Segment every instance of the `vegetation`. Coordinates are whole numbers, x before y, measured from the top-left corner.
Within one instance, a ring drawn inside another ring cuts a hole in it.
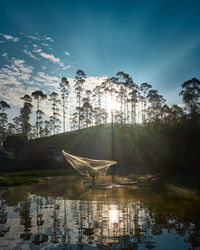
[[[28,184],[32,184],[37,183],[41,181],[46,180],[49,178],[47,177],[60,176],[76,176],[76,174],[73,170],[65,168],[66,169],[54,169],[40,170],[26,171],[7,173],[2,173],[0,177],[0,186],[12,186]]]
[[[0,135],[5,147],[10,143],[14,145],[10,147],[19,161],[14,164],[10,159],[4,166],[8,171],[25,170],[23,168],[32,169],[35,164],[44,168],[54,168],[60,166],[49,158],[47,148],[52,146],[58,150],[63,149],[71,153],[97,159],[112,159],[117,161],[116,174],[122,174],[156,172],[163,168],[176,174],[196,173],[200,172],[199,162],[200,158],[198,150],[200,146],[200,80],[195,78],[183,83],[180,94],[183,98],[183,105],[173,105],[169,107],[163,97],[147,83],[142,83],[140,87],[135,83],[129,75],[123,72],[119,72],[113,77],[105,79],[103,83],[91,90],[85,88],[86,75],[84,71],[80,70],[76,72],[74,89],[70,87],[67,78],[63,77],[60,84],[60,93],[52,92],[48,99],[46,94],[38,90],[33,92],[32,96],[36,101],[36,124],[31,126],[30,119],[32,108],[32,98],[28,95],[24,95],[21,99],[25,102],[20,111],[20,116],[13,119],[15,123],[8,123],[6,111],[10,106],[4,101],[0,101]],[[65,133],[66,125],[66,110],[70,108],[67,99],[74,90],[76,94],[77,104],[68,120],[68,124],[73,131]],[[43,121],[44,112],[40,108],[40,103],[46,99],[50,101],[52,106],[52,116],[47,120]],[[60,105],[62,105],[63,134],[58,134],[60,127]],[[33,149],[36,144],[39,152],[36,158]],[[13,135],[18,136],[13,141]],[[66,167],[63,162],[61,168]],[[114,171],[115,166],[109,171]]]
[[[96,125],[107,124],[111,122],[119,124],[126,124],[146,126],[147,124],[160,121],[165,122],[172,120],[177,123],[182,119],[198,119],[199,115],[200,85],[199,79],[194,78],[183,83],[180,94],[183,98],[184,106],[176,105],[168,106],[165,99],[148,83],[143,83],[139,86],[135,83],[129,74],[123,72],[119,72],[113,77],[105,79],[101,84],[94,86],[93,90],[87,88],[86,83],[86,75],[84,71],[78,69],[74,81],[74,86],[70,86],[67,77],[62,77],[59,87],[59,92],[53,92],[48,95],[39,90],[34,91],[31,95],[36,103],[35,111],[36,117],[35,125],[30,123],[30,118],[33,106],[31,97],[26,94],[21,98],[24,102],[22,109],[21,107],[19,117],[14,117],[13,122],[8,122],[6,110],[11,108],[9,104],[2,100],[0,103],[0,140],[3,141],[7,136],[15,134],[21,134],[31,139],[58,134],[61,127],[61,122],[60,118],[62,112],[63,132],[66,132],[66,123],[73,130],[80,129]],[[52,114],[48,120],[42,121],[46,110],[41,110],[40,104],[45,100],[51,103],[52,109]],[[77,106],[71,107],[68,100],[75,93],[77,100]],[[66,120],[67,110],[71,112],[67,122]]]

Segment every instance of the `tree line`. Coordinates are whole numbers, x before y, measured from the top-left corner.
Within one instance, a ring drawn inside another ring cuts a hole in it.
[[[121,71],[117,73],[114,77],[107,78],[100,84],[95,86],[93,90],[87,89],[86,82],[86,73],[82,70],[78,70],[74,79],[74,85],[70,86],[69,81],[66,77],[62,77],[58,92],[52,92],[49,96],[41,90],[36,90],[30,95],[26,94],[22,96],[23,106],[21,107],[19,116],[14,117],[12,122],[8,122],[7,110],[11,108],[9,104],[3,100],[0,101],[0,140],[3,141],[7,136],[16,134],[25,136],[31,139],[53,135],[59,133],[61,126],[61,120],[63,123],[63,132],[65,132],[67,123],[72,130],[80,129],[102,124],[106,124],[110,122],[122,124],[147,124],[159,120],[165,122],[173,120],[179,121],[183,118],[192,119],[200,116],[200,80],[196,78],[186,81],[181,85],[182,91],[178,94],[182,96],[184,105],[183,107],[176,105],[168,106],[163,96],[159,94],[157,90],[153,89],[151,85],[147,83],[143,83],[139,86],[135,83],[130,75]],[[41,110],[41,103],[47,100],[50,102],[52,113],[48,120],[44,120],[45,110]],[[70,109],[69,97],[71,93],[75,93],[77,106]],[[33,108],[33,100],[35,100],[36,106],[36,111],[35,124],[31,124],[30,118]],[[66,122],[67,112],[74,110],[70,114]]]

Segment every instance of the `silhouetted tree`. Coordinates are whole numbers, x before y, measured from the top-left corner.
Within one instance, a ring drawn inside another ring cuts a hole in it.
[[[38,131],[41,138],[43,134],[43,120],[44,112],[40,110],[37,110],[38,124],[37,122]]]
[[[7,130],[7,126],[8,120],[7,113],[5,111],[8,109],[10,109],[10,105],[6,102],[4,101],[0,101],[0,139],[3,140],[5,139]]]
[[[24,95],[24,96],[19,99],[22,99],[24,101],[24,105],[23,106],[20,110],[20,118],[22,133],[24,136],[28,136],[28,134],[30,131],[31,127],[30,120],[31,110],[33,106],[31,103],[32,102],[32,98],[28,95]]]
[[[66,110],[66,106],[67,100],[69,93],[69,86],[70,88],[69,81],[67,80],[68,79],[64,77],[61,79],[60,86],[59,84],[61,91],[62,104],[63,112],[63,132],[65,132],[65,126]]]
[[[133,88],[133,89],[129,94],[130,97],[129,100],[131,104],[131,120],[132,124],[135,124],[137,120],[136,119],[137,115],[136,112],[136,108],[138,101],[138,92],[139,92],[137,88]]]
[[[37,91],[32,92],[32,95],[34,99],[35,99],[37,104],[36,113],[36,120],[37,136],[38,139],[39,130],[38,117],[38,112],[37,112],[40,108],[39,109],[39,104],[40,104],[42,100],[47,99],[47,95],[45,94],[41,91],[37,90]]]
[[[191,114],[192,115],[198,112],[199,111],[200,103],[200,80],[196,78],[192,78],[192,79],[185,82],[180,86],[184,89],[180,92],[179,96],[180,94],[183,98],[183,102],[187,105],[186,106]]]
[[[15,125],[15,134],[21,134],[22,133],[21,128],[21,118],[20,117],[17,117],[13,118],[13,121]]]
[[[140,87],[142,99],[142,122],[145,122],[146,121],[146,117],[147,103],[147,97],[149,89],[153,88],[152,87],[150,84],[146,83],[142,83]]]
[[[157,90],[150,90],[148,93],[147,97],[150,104],[151,104],[148,108],[148,114],[150,119],[155,120],[160,118],[161,120],[162,118],[162,107],[164,104],[166,100],[164,99],[162,95],[159,95]]]
[[[80,129],[81,115],[81,104],[83,88],[83,85],[85,81],[86,75],[84,71],[80,70],[79,69],[76,73],[75,80],[75,91],[76,91],[78,107],[77,106],[78,116],[78,129]]]
[[[44,123],[45,125],[43,131],[43,135],[46,136],[50,136],[51,134],[51,121],[45,120]]]
[[[58,132],[60,128],[60,124],[59,115],[60,117],[59,110],[59,106],[60,102],[58,93],[54,92],[53,91],[50,95],[50,99],[49,99],[52,104],[52,116],[50,117],[53,123],[53,128],[54,134],[54,136],[57,130]]]

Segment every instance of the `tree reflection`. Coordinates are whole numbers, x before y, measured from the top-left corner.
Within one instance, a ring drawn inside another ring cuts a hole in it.
[[[33,249],[35,245],[45,246],[49,248],[60,245],[63,249],[69,248],[75,246],[81,249],[88,245],[103,249],[138,249],[141,245],[148,249],[153,249],[158,245],[160,240],[168,234],[181,237],[183,244],[189,243],[193,249],[200,247],[200,231],[199,198],[186,197],[183,199],[171,196],[167,198],[158,198],[155,193],[150,195],[146,193],[131,199],[89,199],[75,200],[53,196],[42,196],[38,194],[31,195],[26,193],[21,202],[11,206],[7,202],[5,193],[0,204],[0,236],[7,241],[19,233],[19,237],[15,239],[18,243],[21,239],[30,243]],[[10,220],[13,213],[16,217],[14,225]],[[103,190],[92,190],[96,192],[98,197],[98,192]],[[112,190],[111,197],[115,197]]]
[[[11,227],[7,225],[7,214],[8,216],[6,209],[6,205],[5,201],[2,200],[0,206],[0,237],[6,236],[5,235],[8,231],[9,233],[10,228]]]

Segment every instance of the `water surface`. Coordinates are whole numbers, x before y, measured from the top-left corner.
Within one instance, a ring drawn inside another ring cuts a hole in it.
[[[82,184],[66,178],[55,178],[46,182],[29,186],[2,188],[0,190],[0,245],[1,249],[154,249],[200,249],[200,198],[196,193],[189,190],[170,185],[162,187],[154,185],[147,185],[137,186],[108,188],[104,187],[93,187]]]

